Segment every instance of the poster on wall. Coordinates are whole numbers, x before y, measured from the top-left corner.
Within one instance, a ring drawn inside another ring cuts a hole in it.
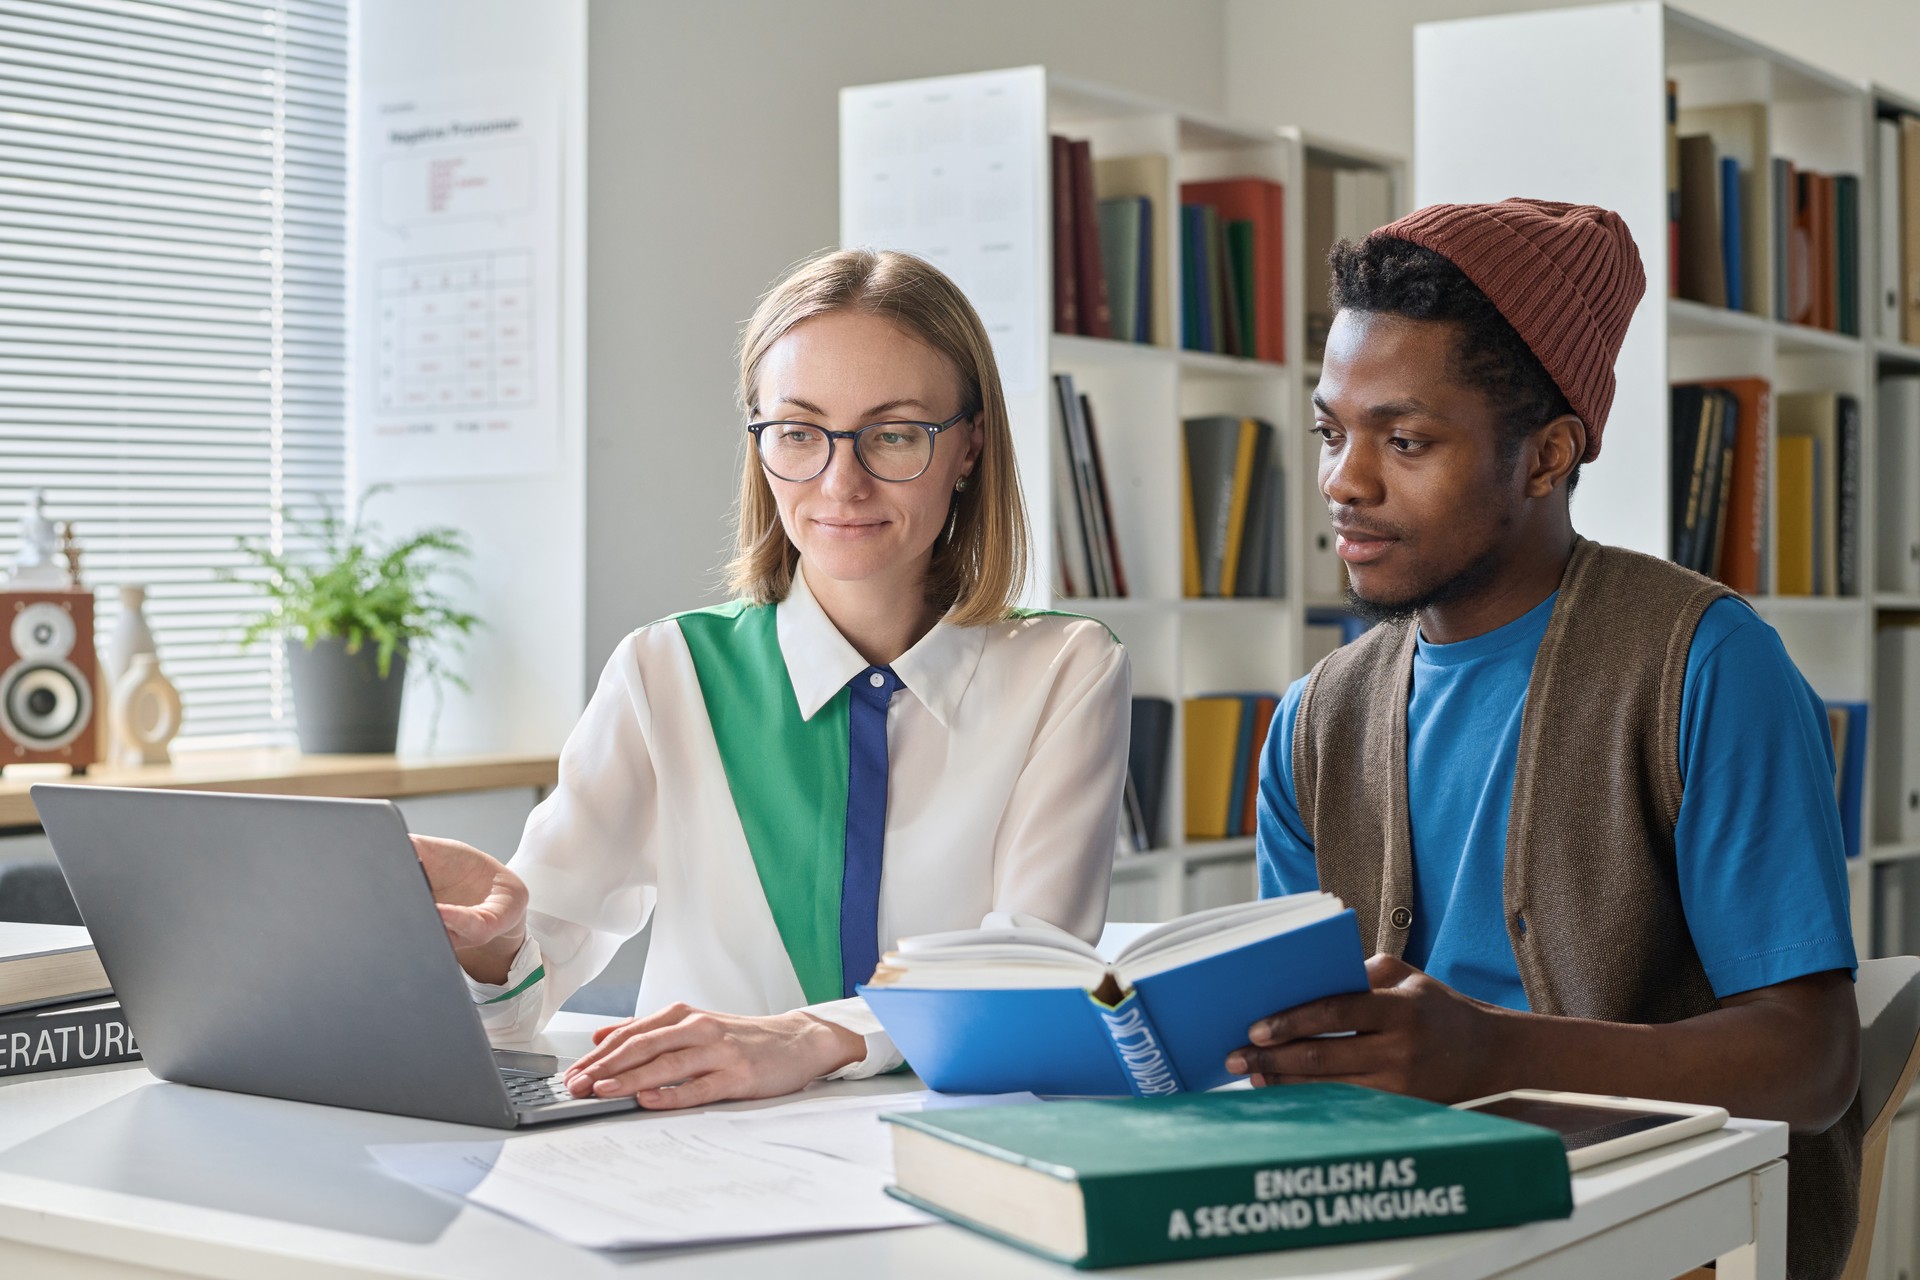
[[[560,433],[561,119],[557,95],[439,82],[367,91],[362,112],[354,266],[356,327],[355,467],[362,481],[527,476],[550,471],[558,462]]]
[[[1010,396],[1031,393],[1042,384],[1041,252],[1044,241],[1040,154],[1034,143],[1047,137],[1044,72],[1036,67],[841,90],[841,244],[890,249],[921,255],[947,273],[974,304],[987,330],[1005,388]]]

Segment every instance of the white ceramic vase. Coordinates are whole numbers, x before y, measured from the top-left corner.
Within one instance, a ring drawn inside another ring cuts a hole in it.
[[[177,690],[159,669],[157,655],[145,653],[135,655],[125,675],[114,684],[110,717],[114,740],[114,764],[125,766],[167,763],[170,757],[168,744],[180,731],[183,707]]]
[[[106,649],[106,671],[109,690],[117,690],[126,678],[134,658],[140,655],[157,655],[155,641],[144,612],[145,586],[123,585],[118,588],[122,608]]]

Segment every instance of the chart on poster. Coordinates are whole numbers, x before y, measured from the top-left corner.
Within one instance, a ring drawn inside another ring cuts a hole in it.
[[[557,372],[560,268],[560,131],[558,103],[538,95],[438,84],[370,92],[361,152],[361,229],[357,255],[357,340],[362,343],[356,420],[359,470],[368,480],[444,479],[541,473],[557,462],[560,409]]]

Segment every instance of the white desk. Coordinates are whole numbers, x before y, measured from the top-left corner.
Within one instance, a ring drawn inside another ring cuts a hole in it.
[[[163,1083],[133,1065],[25,1077],[0,1086],[0,1275],[45,1280],[190,1274],[252,1280],[366,1275],[501,1280],[626,1276],[638,1280],[890,1277],[1065,1277],[1070,1271],[945,1224],[922,1228],[666,1254],[598,1254],[573,1248],[506,1219],[391,1179],[365,1153],[370,1143],[497,1137],[499,1132],[214,1092]],[[1742,1251],[1721,1264],[1720,1280],[1784,1276],[1786,1129],[1778,1123],[1736,1121],[1729,1129],[1576,1175],[1573,1218],[1509,1229],[1303,1251],[1285,1251],[1106,1273],[1156,1280],[1253,1280],[1257,1277],[1335,1276],[1351,1280],[1459,1280],[1496,1275],[1604,1280],[1674,1276],[1712,1255]],[[562,1014],[546,1041],[550,1051],[577,1055],[596,1019]],[[816,1087],[845,1092],[885,1093],[919,1087],[910,1076]],[[600,1123],[648,1123],[638,1116]]]

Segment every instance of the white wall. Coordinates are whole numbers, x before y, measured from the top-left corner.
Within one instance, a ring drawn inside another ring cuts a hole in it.
[[[561,94],[565,143],[563,161],[560,462],[550,474],[511,479],[402,483],[370,509],[388,532],[446,522],[467,529],[475,549],[474,585],[463,601],[489,625],[472,639],[460,669],[474,690],[470,696],[450,690],[436,745],[439,753],[556,750],[581,709],[587,674],[583,647],[586,545],[584,511],[584,299],[586,104],[586,0],[363,0],[358,7],[358,100],[371,100],[382,88],[428,80],[492,79],[511,84],[553,84]],[[424,743],[430,699],[422,682],[409,678],[401,750],[418,750]],[[357,332],[363,332],[371,311],[357,298],[352,311]],[[360,487],[384,478],[361,464],[355,481]]]
[[[1413,28],[1418,22],[1572,6],[1583,0],[1226,0],[1226,67],[1229,113],[1239,118],[1291,124],[1338,139],[1375,147],[1413,159]],[[1907,96],[1920,96],[1920,2],[1903,0],[1689,0],[1679,8],[1846,78],[1876,81]]]
[[[784,266],[838,241],[837,92],[840,86],[1037,62],[1073,76],[1218,113],[1225,104],[1223,0],[805,0],[703,0],[696,4],[592,0],[589,10],[590,61],[586,657],[590,676],[625,631],[668,613],[719,599],[716,571],[728,551],[743,432],[735,403],[734,349],[741,324]]]

